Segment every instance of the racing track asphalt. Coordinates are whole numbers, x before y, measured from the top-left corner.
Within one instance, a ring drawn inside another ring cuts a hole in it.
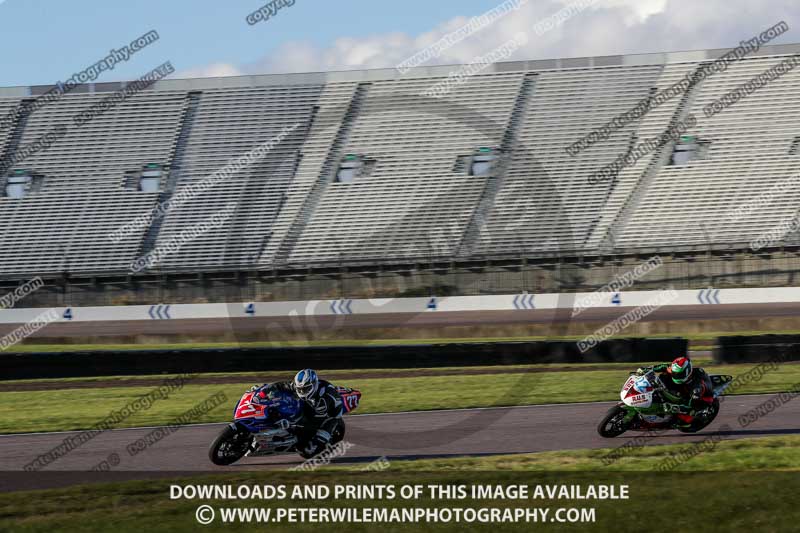
[[[596,426],[613,401],[592,403],[549,405],[348,416],[346,440],[354,445],[337,463],[365,463],[384,454],[391,461],[399,460],[520,453],[619,446],[641,433],[631,432],[614,439],[603,439],[597,435]],[[207,459],[207,448],[223,424],[185,426],[132,458],[125,447],[154,429],[140,428],[109,431],[101,434],[39,472],[22,472],[23,466],[76,432],[9,435],[0,435],[0,491],[69,486],[77,483],[170,477],[188,474],[230,472],[284,468],[300,463],[301,459],[295,455],[243,459],[240,463],[225,468],[215,467]],[[720,414],[708,429],[693,435],[671,431],[654,437],[646,445],[685,443],[704,439],[718,432],[722,439],[800,434],[800,400],[791,401],[745,428],[740,427],[736,417],[769,399],[771,395],[730,396],[723,402]],[[87,471],[111,455],[116,453],[121,461],[111,472],[98,473]],[[726,423],[731,429],[719,431]],[[598,471],[604,468],[598,460]]]

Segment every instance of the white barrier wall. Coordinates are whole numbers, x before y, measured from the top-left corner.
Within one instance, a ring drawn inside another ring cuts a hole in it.
[[[61,322],[85,322],[131,320],[168,320],[265,316],[313,316],[357,314],[444,312],[549,309],[571,309],[577,307],[639,307],[657,302],[665,307],[679,305],[713,305],[800,302],[800,287],[783,288],[729,289],[713,289],[666,291],[636,291],[613,293],[560,293],[408,298],[296,301],[288,302],[244,302],[224,304],[161,304],[157,305],[53,308],[59,315]],[[11,324],[30,322],[49,309],[43,308],[0,309],[0,323]]]

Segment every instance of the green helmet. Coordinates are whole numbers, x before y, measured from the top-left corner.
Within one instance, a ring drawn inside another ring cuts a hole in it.
[[[667,371],[670,375],[673,381],[678,384],[683,384],[691,377],[693,369],[690,359],[682,356],[675,359],[668,368]]]

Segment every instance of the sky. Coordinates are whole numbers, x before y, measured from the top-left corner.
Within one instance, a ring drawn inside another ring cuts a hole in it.
[[[158,33],[158,40],[100,75],[96,82],[135,79],[168,60],[176,70],[172,78],[379,68],[391,68],[479,16],[501,4],[503,0],[275,0],[281,7],[268,19],[249,25],[245,17],[269,3],[263,0],[214,1],[210,0],[0,0],[0,47],[3,59],[0,71],[0,86],[42,85],[64,80],[153,29]],[[782,20],[788,23],[791,29],[772,43],[800,42],[800,4],[795,0],[505,0],[516,4],[516,8],[428,60],[424,65],[469,63],[499,47],[522,32],[528,39],[504,59],[513,60],[655,52],[732,47]],[[570,8],[570,16],[541,33],[534,30],[562,9]]]

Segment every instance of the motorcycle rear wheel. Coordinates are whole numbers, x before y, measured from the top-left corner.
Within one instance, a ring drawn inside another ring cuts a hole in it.
[[[345,434],[345,422],[341,418],[337,420],[337,424],[331,432],[331,438],[328,445],[333,446],[342,441]],[[305,459],[311,459],[320,453],[325,449],[324,447],[314,450],[310,453],[305,452],[304,446],[298,446],[298,454]]]
[[[710,425],[719,413],[720,405],[719,399],[715,398],[709,409],[709,414],[701,420],[696,420],[687,428],[678,428],[680,432],[689,433],[695,433]]]
[[[629,424],[625,423],[624,421],[627,411],[618,405],[611,408],[606,415],[601,421],[597,428],[598,434],[605,438],[614,438],[624,433],[629,428]]]
[[[332,431],[331,444],[334,445],[343,440],[345,433],[345,423],[343,419],[339,419],[337,424],[334,430]]]
[[[232,464],[242,458],[249,450],[251,438],[249,434],[229,425],[220,432],[211,445],[208,452],[209,458],[213,464],[220,466],[227,466]]]

